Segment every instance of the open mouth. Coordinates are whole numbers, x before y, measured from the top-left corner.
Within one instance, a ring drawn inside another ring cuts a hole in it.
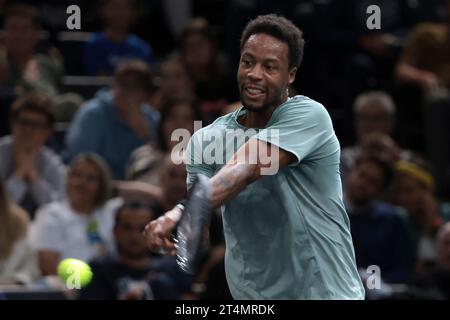
[[[265,90],[262,88],[254,86],[245,86],[244,89],[245,95],[251,98],[255,98],[261,96],[265,94]]]

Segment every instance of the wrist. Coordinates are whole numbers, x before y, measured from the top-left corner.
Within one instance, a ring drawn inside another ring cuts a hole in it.
[[[181,218],[184,208],[185,207],[181,204],[178,204],[171,210],[164,215],[177,223]]]

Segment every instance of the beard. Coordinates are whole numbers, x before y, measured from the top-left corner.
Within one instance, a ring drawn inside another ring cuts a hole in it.
[[[276,108],[280,105],[286,100],[287,96],[288,95],[284,96],[283,91],[285,90],[281,90],[277,92],[273,95],[267,96],[266,97],[262,104],[263,105],[259,104],[257,106],[251,105],[253,104],[245,102],[245,97],[243,93],[243,90],[240,86],[240,100],[244,108],[249,111],[257,113],[263,113],[270,109],[271,108]]]

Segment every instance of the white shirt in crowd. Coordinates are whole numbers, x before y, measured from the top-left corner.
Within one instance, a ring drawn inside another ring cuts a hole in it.
[[[87,262],[96,256],[106,253],[115,251],[115,245],[112,231],[114,223],[114,216],[117,209],[122,203],[122,199],[116,198],[108,201],[103,207],[96,209],[93,213],[89,215],[77,213],[72,209],[67,201],[60,201],[51,203],[39,209],[35,221],[33,221],[31,231],[32,241],[34,249],[38,251],[45,250],[58,252],[60,255],[60,259],[71,258],[79,259]]]

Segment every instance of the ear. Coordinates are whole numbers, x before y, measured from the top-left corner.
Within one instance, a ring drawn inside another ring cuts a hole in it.
[[[288,81],[289,85],[290,85],[294,82],[296,77],[297,67],[293,67],[289,72]]]

